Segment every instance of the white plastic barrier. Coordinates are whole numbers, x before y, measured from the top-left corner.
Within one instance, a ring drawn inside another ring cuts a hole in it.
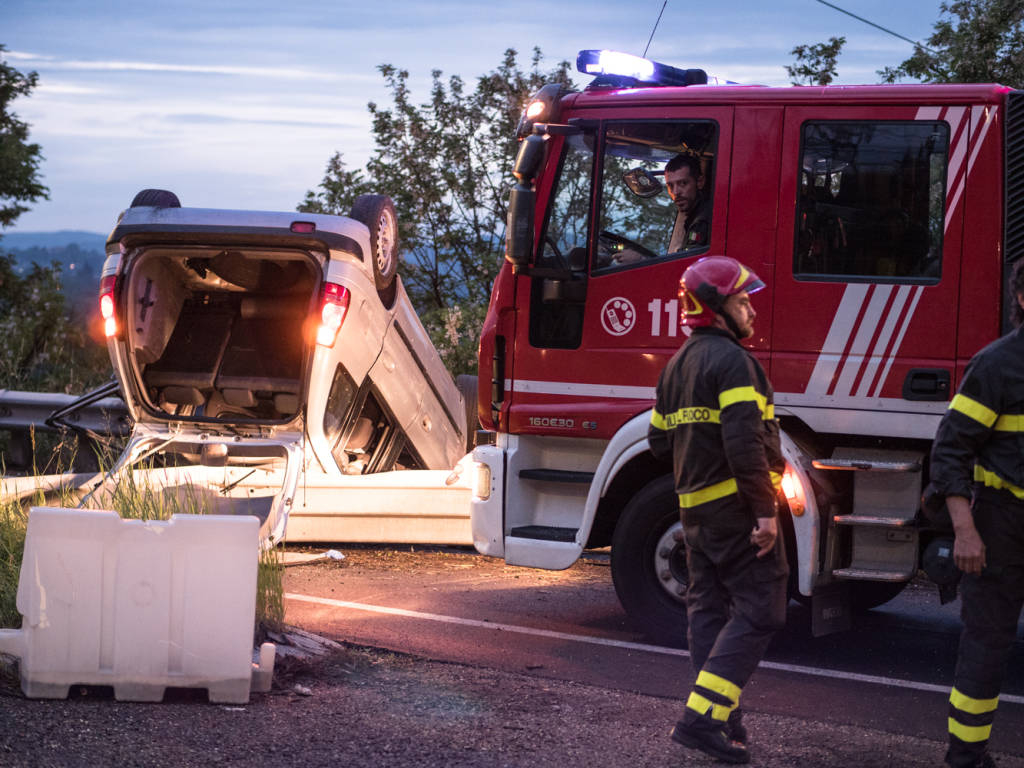
[[[16,605],[23,618],[21,630],[0,630],[0,651],[20,657],[21,688],[32,698],[65,698],[71,685],[110,685],[117,700],[160,701],[167,687],[207,688],[210,702],[248,702],[253,670],[252,659],[260,522],[252,516],[176,515],[166,522],[122,521],[115,512],[39,507],[30,510]]]

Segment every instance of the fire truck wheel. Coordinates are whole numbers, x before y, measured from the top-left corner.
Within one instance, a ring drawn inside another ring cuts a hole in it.
[[[681,529],[677,497],[671,475],[665,475],[650,482],[629,501],[618,521],[612,540],[611,567],[614,586],[621,604],[638,629],[654,641],[679,648],[685,641],[687,623],[685,601],[688,578],[684,543],[676,540],[674,534]]]
[[[370,233],[370,247],[376,287],[383,300],[389,295],[397,273],[399,240],[397,219],[393,203],[387,195],[367,194],[358,196],[352,207],[350,217],[366,225]],[[385,304],[391,303],[385,300]]]
[[[871,582],[866,581],[862,582],[849,582],[851,607],[856,612],[863,612],[882,605],[896,597],[906,586],[908,582]]]

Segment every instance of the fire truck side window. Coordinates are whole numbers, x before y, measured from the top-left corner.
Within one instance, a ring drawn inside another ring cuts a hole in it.
[[[673,121],[610,123],[606,129],[602,169],[601,204],[594,272],[641,266],[655,260],[695,255],[709,248],[717,125],[711,121],[693,121]]]
[[[798,279],[918,283],[933,284],[940,280],[949,131],[945,122],[807,122],[802,129],[802,146],[794,264],[794,274]]]
[[[567,137],[556,188],[549,211],[544,239],[537,265],[545,268],[569,269],[568,255],[576,248],[585,249],[587,242],[589,209],[593,168],[593,134]]]

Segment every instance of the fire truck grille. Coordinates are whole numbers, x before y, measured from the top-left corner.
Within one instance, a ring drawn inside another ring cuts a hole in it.
[[[1004,250],[1005,258],[1008,263],[1024,256],[1024,91],[1013,91],[1007,95],[1007,106],[1005,146],[1006,150],[1005,216],[1005,229]]]

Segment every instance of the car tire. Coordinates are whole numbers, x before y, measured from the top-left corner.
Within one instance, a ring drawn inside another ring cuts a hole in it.
[[[170,191],[158,189],[145,189],[138,192],[131,202],[130,207],[180,208],[181,204],[176,194]]]
[[[392,200],[385,195],[367,194],[358,197],[352,207],[350,217],[366,225],[369,230],[371,257],[376,288],[382,299],[388,304],[386,297],[393,294],[392,288],[397,272],[399,239],[396,212]]]
[[[644,486],[627,504],[618,521],[612,538],[611,565],[613,583],[620,602],[636,627],[653,641],[678,648],[685,644],[687,624],[685,594],[688,578],[684,542],[674,540],[673,532],[681,527],[678,500],[672,475],[662,475]]]

